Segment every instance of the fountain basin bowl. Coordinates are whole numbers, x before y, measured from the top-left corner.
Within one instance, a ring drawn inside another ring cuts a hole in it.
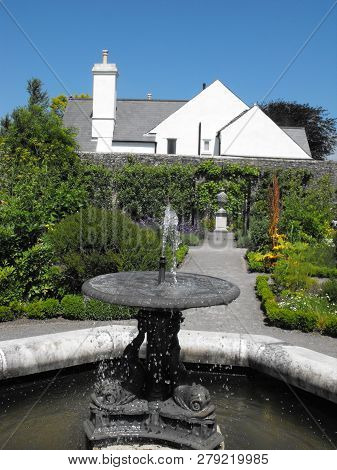
[[[84,295],[112,304],[136,307],[146,309],[164,310],[169,311],[175,310],[179,311],[190,308],[207,307],[215,305],[227,305],[239,296],[241,290],[234,284],[221,278],[190,273],[177,273],[176,282],[171,273],[166,273],[166,281],[158,285],[158,271],[131,271],[101,275],[86,281],[81,288]]]

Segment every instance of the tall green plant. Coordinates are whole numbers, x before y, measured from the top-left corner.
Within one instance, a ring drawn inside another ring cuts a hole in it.
[[[111,272],[138,270],[157,270],[161,245],[160,232],[140,227],[127,216],[118,210],[111,211],[93,207],[89,207],[77,213],[68,216],[51,228],[46,236],[46,240],[51,247],[54,254],[54,261],[62,270],[65,289],[72,293],[80,291],[81,286],[84,281],[94,276]]]
[[[280,221],[280,228],[283,234],[284,232],[292,242],[299,241],[321,241],[331,236],[331,221],[333,217],[335,205],[335,189],[331,183],[330,177],[328,175],[316,180],[312,180],[309,185],[304,186],[298,185],[294,179],[288,191],[282,196],[282,207]]]

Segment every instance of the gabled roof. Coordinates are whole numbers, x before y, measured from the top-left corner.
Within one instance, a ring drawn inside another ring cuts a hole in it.
[[[164,128],[173,124],[176,128],[180,130],[185,116],[189,115],[189,118],[199,121],[201,119],[207,122],[207,114],[210,110],[212,114],[212,120],[218,122],[218,124],[222,123],[224,119],[229,121],[239,113],[250,108],[241,100],[241,99],[219,80],[214,81],[182,106],[164,120],[150,130],[149,134],[155,134],[159,132]],[[218,112],[214,114],[214,104],[215,102]],[[205,107],[205,100],[209,100],[209,101]],[[202,108],[199,104],[203,104]],[[179,121],[182,117],[182,122]]]
[[[221,136],[221,155],[242,157],[246,156],[253,157],[280,158],[311,158],[310,149],[308,153],[295,139],[301,137],[303,146],[305,146],[303,132],[306,139],[305,130],[297,131],[291,131],[287,128],[288,132],[278,126],[256,105],[255,105],[247,111],[242,113],[225,125],[219,132]]]
[[[311,152],[308,141],[306,132],[304,127],[284,127],[280,126],[281,129],[299,145],[309,156],[311,156]]]
[[[153,137],[144,135],[150,130],[186,103],[186,100],[156,100],[118,99],[117,103],[116,124],[114,134],[114,141],[121,141],[140,142],[153,141]],[[82,151],[96,151],[96,141],[91,141],[92,133],[92,124],[91,120],[92,112],[92,99],[69,99],[64,115],[63,120],[65,126],[74,128],[78,131],[77,140]]]
[[[152,139],[144,135],[157,125],[184,105],[187,101],[183,100],[179,100],[175,101],[171,100],[117,100],[117,107],[116,124],[114,132],[114,140],[127,141],[147,141]]]

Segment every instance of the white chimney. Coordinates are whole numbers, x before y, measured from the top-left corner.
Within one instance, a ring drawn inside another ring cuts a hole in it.
[[[108,50],[102,50],[102,64],[95,64],[92,70],[93,76],[93,103],[92,126],[92,137],[97,139],[96,152],[108,152],[112,151],[112,142],[114,131],[116,116],[117,82],[118,72],[116,64],[108,64]]]

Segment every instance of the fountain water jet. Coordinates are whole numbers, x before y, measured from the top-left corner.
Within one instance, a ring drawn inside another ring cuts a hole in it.
[[[180,349],[178,335],[183,318],[181,311],[188,308],[227,304],[237,298],[240,292],[237,286],[225,280],[208,276],[186,273],[176,273],[176,264],[173,258],[171,273],[167,273],[165,255],[167,242],[171,240],[174,259],[179,242],[178,219],[174,211],[168,205],[164,218],[162,251],[159,264],[159,272],[123,272],[98,276],[84,283],[82,289],[85,295],[110,303],[141,308],[138,315],[138,335],[126,348],[120,363],[118,378],[103,381],[93,395],[90,410],[90,419],[84,422],[84,427],[90,447],[103,447],[124,443],[150,443],[166,445],[184,449],[217,449],[223,441],[223,437],[217,430],[215,407],[211,404],[209,391],[201,385],[186,385],[186,370],[180,359]],[[139,358],[139,349],[147,336],[146,360],[144,365]]]

